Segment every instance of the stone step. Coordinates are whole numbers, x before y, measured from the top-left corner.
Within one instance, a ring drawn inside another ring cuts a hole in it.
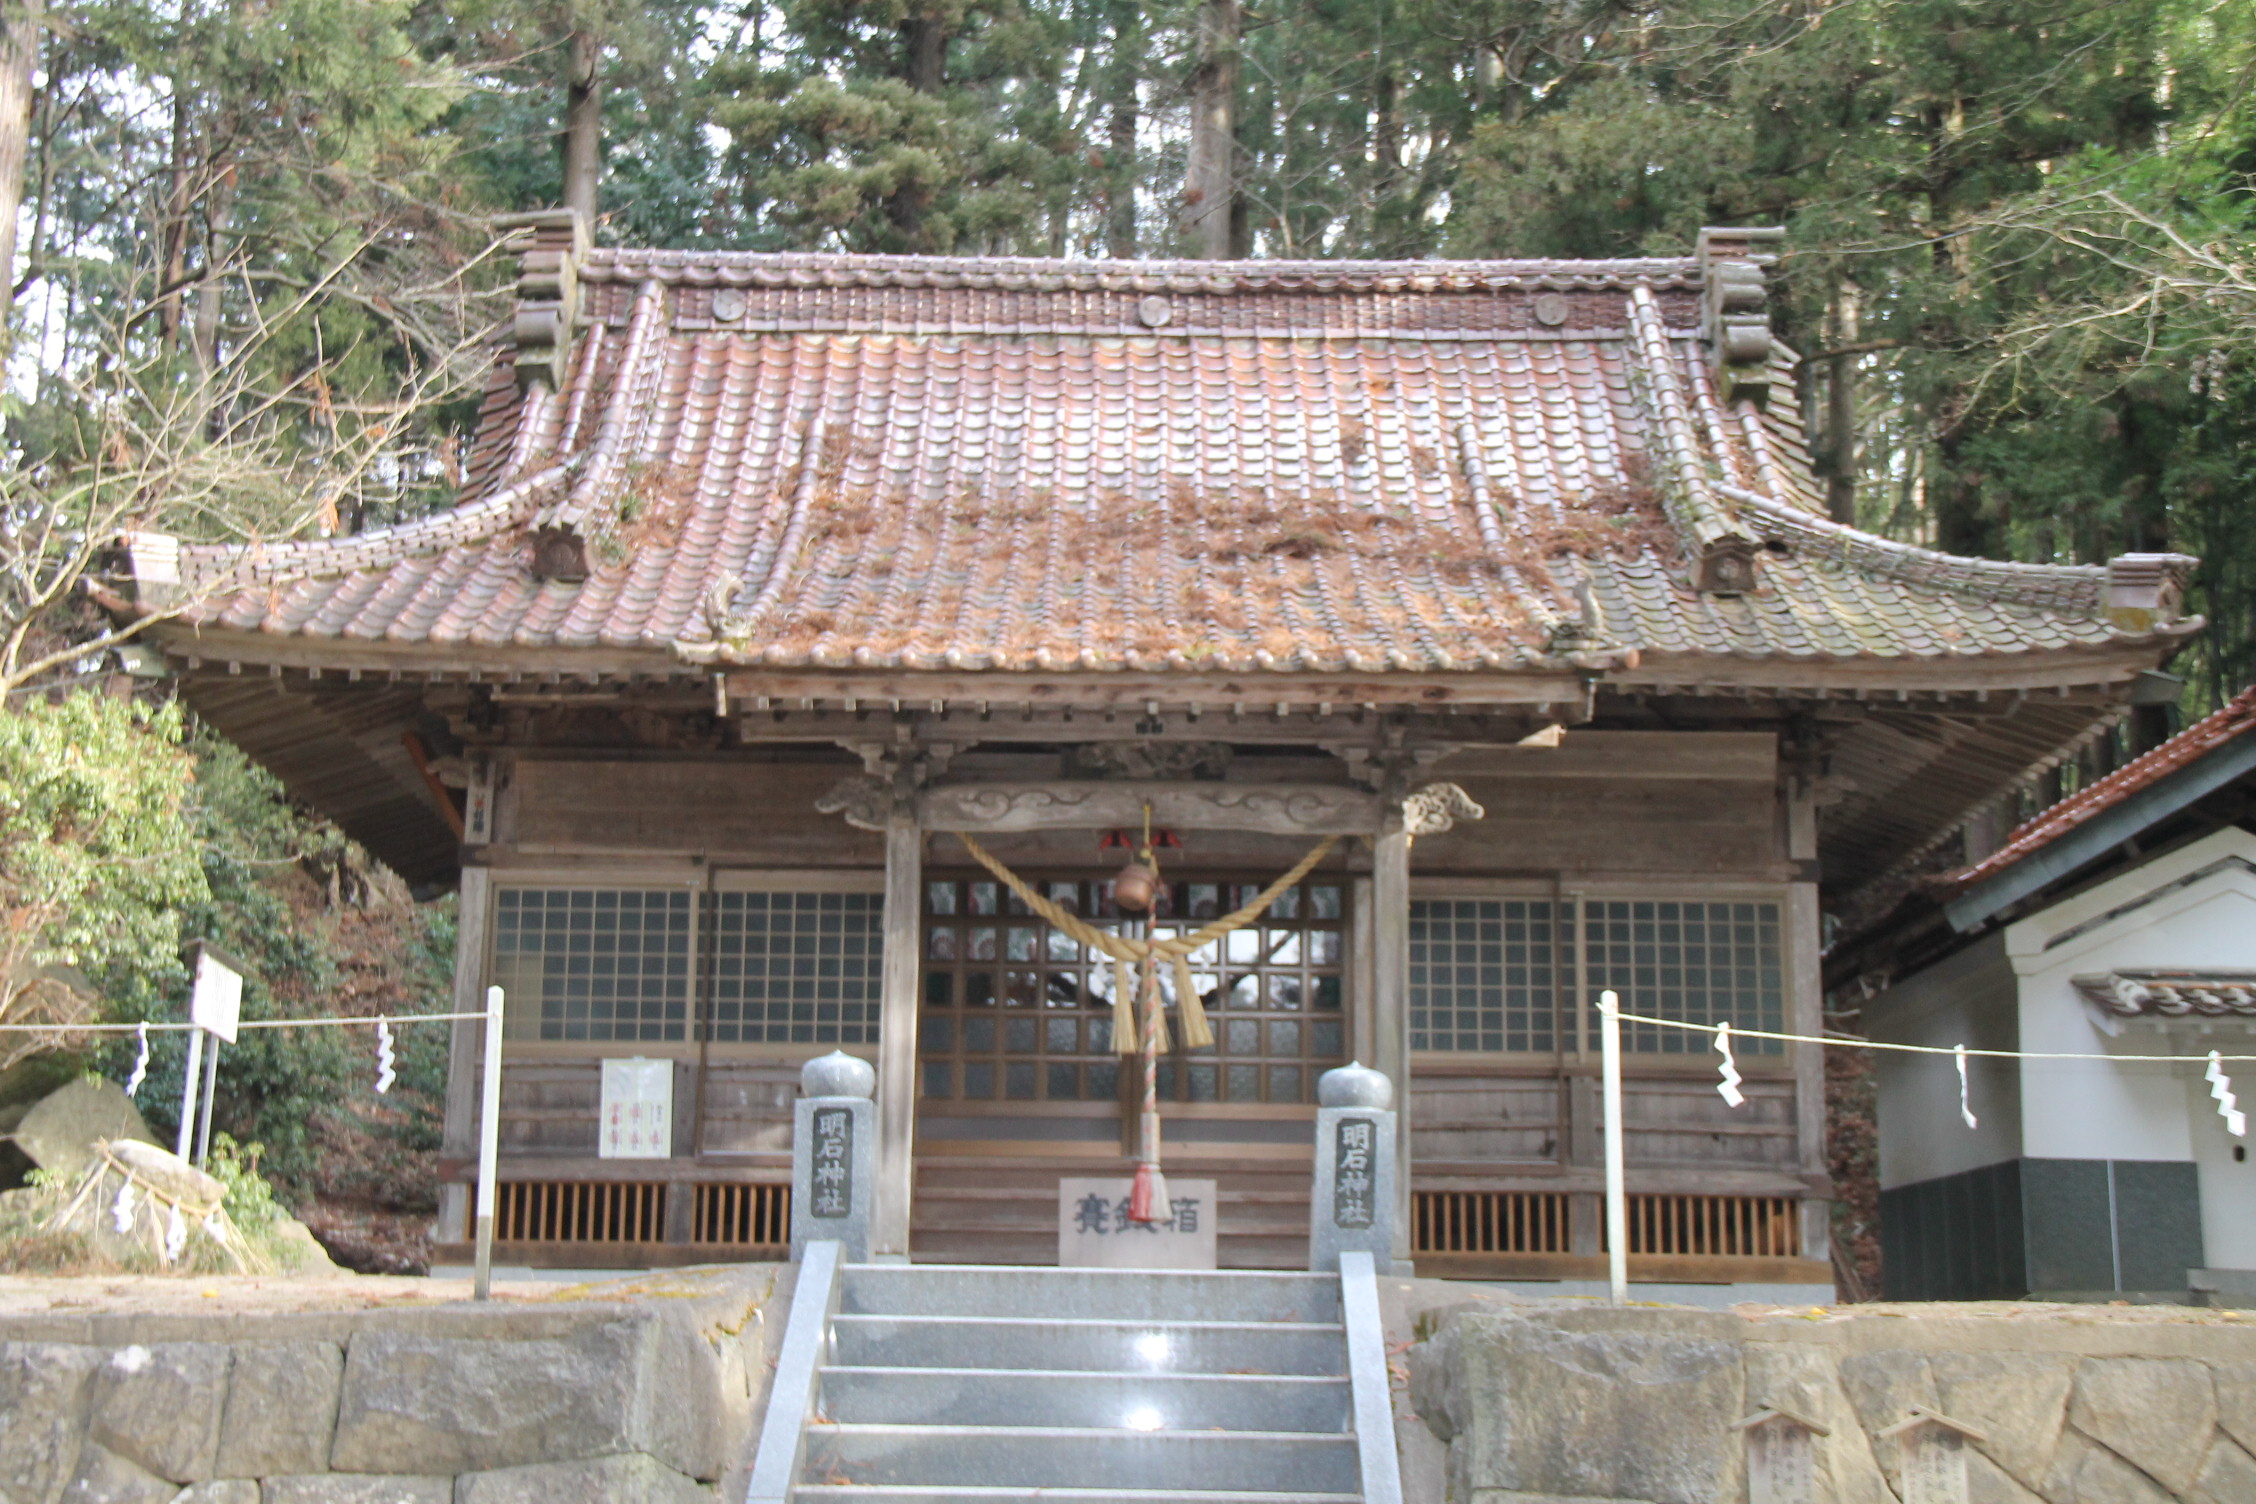
[[[1339,1376],[1345,1370],[1345,1336],[1341,1323],[1153,1321],[1124,1324],[1110,1318],[1012,1317],[918,1317],[842,1314],[834,1319],[832,1361],[845,1366],[1072,1370],[1080,1372]]]
[[[1053,1224],[1042,1231],[997,1232],[984,1227],[933,1229],[917,1223],[912,1230],[912,1254],[918,1265],[982,1265],[1013,1264],[1023,1267],[1055,1267],[1057,1239]],[[1218,1236],[1217,1263],[1224,1270],[1275,1271],[1304,1268],[1308,1262],[1309,1242],[1305,1222],[1290,1235],[1236,1235],[1225,1226]]]
[[[947,1487],[923,1485],[800,1485],[794,1489],[792,1498],[814,1504],[928,1504],[1002,1504],[1006,1501],[1053,1501],[1057,1504],[1360,1504],[1360,1494],[1293,1492],[1033,1487]]]
[[[1133,1490],[1287,1491],[1297,1496],[1360,1491],[1359,1456],[1354,1437],[1271,1431],[1186,1431],[1014,1426],[959,1427],[845,1423],[807,1426],[802,1477],[805,1483],[1046,1488],[1101,1486]]]
[[[1123,1321],[1338,1322],[1340,1315],[1339,1286],[1332,1277],[1305,1273],[1086,1269],[1030,1269],[1026,1267],[853,1265],[843,1271],[842,1313],[973,1316],[1020,1316],[1032,1311]]]
[[[1056,1370],[1002,1370],[986,1367],[945,1368],[833,1366],[822,1370],[820,1413],[832,1421],[958,1426],[994,1425],[1109,1428],[1137,1425],[1140,1429],[1283,1431],[1341,1435],[1350,1425],[1350,1390],[1345,1377],[1305,1375],[1271,1376]]]

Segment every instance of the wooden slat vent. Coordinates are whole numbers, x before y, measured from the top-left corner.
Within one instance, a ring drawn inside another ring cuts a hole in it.
[[[1634,1255],[1788,1258],[1800,1256],[1798,1201],[1789,1197],[1665,1194],[1633,1194],[1628,1197],[1629,1251]]]
[[[552,1181],[516,1181],[497,1184],[495,1237],[498,1242],[612,1244],[664,1242],[666,1185],[660,1182]]]
[[[693,1212],[692,1242],[703,1246],[785,1248],[790,1242],[790,1188],[788,1184],[713,1182],[696,1184]]]
[[[1483,1190],[1415,1191],[1414,1196],[1415,1253],[1563,1253],[1569,1250],[1568,1196],[1562,1193]]]

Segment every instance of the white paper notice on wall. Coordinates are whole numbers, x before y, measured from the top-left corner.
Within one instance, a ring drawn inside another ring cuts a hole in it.
[[[673,1061],[661,1059],[628,1058],[602,1060],[599,1147],[600,1158],[670,1158],[672,1134]]]

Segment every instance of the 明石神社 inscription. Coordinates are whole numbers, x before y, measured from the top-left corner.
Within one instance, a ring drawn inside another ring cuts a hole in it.
[[[854,1126],[852,1109],[844,1107],[818,1108],[812,1115],[813,1145],[811,1215],[820,1219],[843,1219],[851,1213],[854,1175],[852,1169]]]
[[[1373,1159],[1377,1127],[1371,1118],[1357,1117],[1340,1120],[1335,1126],[1334,1163],[1334,1224],[1342,1229],[1359,1230],[1370,1228],[1374,1224]]]

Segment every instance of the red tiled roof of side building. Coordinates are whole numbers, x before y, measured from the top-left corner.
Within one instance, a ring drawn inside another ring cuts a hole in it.
[[[1947,891],[1963,891],[2007,869],[2104,812],[2256,728],[2256,686],[2250,686],[2217,711],[2110,774],[2044,810],[2011,832],[2004,844],[1981,861],[1959,869],[1942,880]]]

